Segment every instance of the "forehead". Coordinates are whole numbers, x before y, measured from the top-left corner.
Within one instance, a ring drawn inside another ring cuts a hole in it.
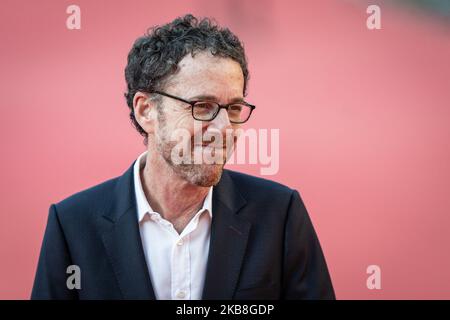
[[[242,97],[243,93],[244,81],[242,70],[238,62],[231,59],[213,55],[208,51],[197,52],[192,58],[191,54],[186,55],[178,64],[179,69],[177,73],[173,75],[169,81],[169,86],[173,92],[184,96],[188,95],[192,95],[204,94],[213,95],[219,98],[226,99],[230,97]]]

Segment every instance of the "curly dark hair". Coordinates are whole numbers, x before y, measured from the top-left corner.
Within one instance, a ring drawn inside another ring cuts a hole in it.
[[[141,135],[145,137],[144,144],[147,144],[147,134],[134,118],[133,99],[136,92],[141,90],[148,92],[155,90],[162,90],[168,77],[178,71],[178,63],[189,53],[193,56],[197,51],[209,50],[214,55],[231,58],[240,64],[244,78],[244,97],[246,94],[247,84],[249,77],[246,58],[243,45],[239,39],[227,28],[221,28],[210,18],[198,19],[190,14],[182,16],[165,25],[149,28],[145,34],[136,40],[128,55],[128,61],[125,71],[128,92],[124,93],[130,112],[129,116],[133,125]]]

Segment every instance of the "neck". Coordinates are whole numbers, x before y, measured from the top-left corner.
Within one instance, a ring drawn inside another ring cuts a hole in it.
[[[204,200],[208,193],[210,188],[195,185],[190,183],[177,175],[169,164],[156,151],[149,148],[146,157],[145,166],[140,175],[144,192],[152,208],[159,213],[165,219],[173,223],[184,221],[189,221],[192,216],[201,208]]]

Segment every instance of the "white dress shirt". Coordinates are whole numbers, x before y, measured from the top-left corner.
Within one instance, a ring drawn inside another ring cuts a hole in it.
[[[190,221],[180,235],[170,222],[162,218],[160,214],[153,210],[147,200],[142,187],[140,172],[145,164],[147,151],[138,157],[134,165],[134,183],[137,206],[137,211],[141,238],[145,256],[156,299],[196,300],[202,298],[202,294],[208,257],[210,237],[210,228],[212,216],[212,196],[213,188],[211,187],[202,207]]]

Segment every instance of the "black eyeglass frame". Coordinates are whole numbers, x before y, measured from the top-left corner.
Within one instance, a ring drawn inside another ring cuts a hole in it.
[[[219,113],[221,109],[225,109],[228,114],[228,108],[233,105],[244,105],[250,108],[249,116],[243,121],[232,121],[230,118],[230,122],[236,124],[241,124],[247,122],[256,106],[248,103],[244,101],[231,103],[224,105],[222,105],[216,102],[212,101],[197,100],[191,101],[163,92],[154,90],[147,93],[153,93],[158,94],[189,104],[191,108],[192,117],[196,120],[201,121],[211,121],[215,119]],[[210,119],[204,120],[206,119],[199,119],[195,117],[194,112],[194,108],[195,104],[200,102],[204,102],[213,103],[219,106],[216,113]]]

